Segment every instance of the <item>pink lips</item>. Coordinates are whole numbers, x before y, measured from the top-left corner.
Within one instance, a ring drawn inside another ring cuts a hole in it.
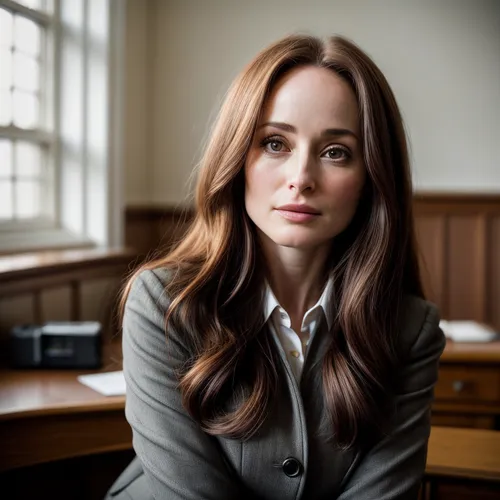
[[[314,208],[308,205],[304,204],[288,204],[276,208],[276,211],[284,218],[291,221],[296,222],[307,222],[312,220],[319,216],[320,212]]]

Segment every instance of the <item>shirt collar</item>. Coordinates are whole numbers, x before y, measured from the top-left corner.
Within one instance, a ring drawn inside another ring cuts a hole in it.
[[[333,322],[333,317],[331,303],[331,296],[333,292],[333,278],[330,276],[322,293],[317,303],[311,309],[315,308],[319,306],[323,309],[326,318],[328,329],[331,329]],[[265,321],[267,322],[276,308],[281,308],[281,307],[269,284],[266,279],[265,289],[264,306],[264,313]]]

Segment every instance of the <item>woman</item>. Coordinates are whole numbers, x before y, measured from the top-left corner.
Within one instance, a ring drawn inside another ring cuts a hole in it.
[[[435,307],[423,299],[413,230],[411,176],[402,120],[391,89],[376,65],[356,46],[340,36],[323,41],[309,36],[290,36],[265,49],[248,65],[231,87],[203,158],[197,188],[195,219],[188,233],[170,254],[143,267],[130,281],[124,295],[123,343],[124,369],[127,385],[126,416],[133,430],[133,445],[145,473],[144,486],[156,500],[275,499],[415,499],[425,465],[433,389],[444,341]]]

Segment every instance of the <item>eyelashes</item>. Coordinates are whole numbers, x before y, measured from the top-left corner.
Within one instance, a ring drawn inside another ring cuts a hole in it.
[[[259,147],[264,150],[265,153],[272,156],[275,155],[279,155],[290,151],[292,148],[287,147],[285,138],[278,135],[272,135],[266,137],[260,141]],[[321,157],[334,162],[346,162],[352,158],[352,153],[348,148],[342,145],[337,144],[328,147],[321,153]]]
[[[284,141],[281,137],[277,136],[270,136],[263,139],[260,144],[260,147],[267,151],[271,152],[276,153],[282,152],[282,147],[285,147]],[[274,146],[280,146],[279,150],[274,149]]]

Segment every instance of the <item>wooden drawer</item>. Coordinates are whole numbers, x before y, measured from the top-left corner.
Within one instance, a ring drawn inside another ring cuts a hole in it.
[[[435,400],[485,402],[500,403],[500,372],[498,368],[459,365],[455,366],[449,365],[442,365],[439,369],[438,381],[435,388]]]
[[[457,427],[466,428],[474,428],[495,430],[495,417],[486,415],[463,414],[455,413],[452,414],[433,411],[431,417],[431,425],[434,426]]]

